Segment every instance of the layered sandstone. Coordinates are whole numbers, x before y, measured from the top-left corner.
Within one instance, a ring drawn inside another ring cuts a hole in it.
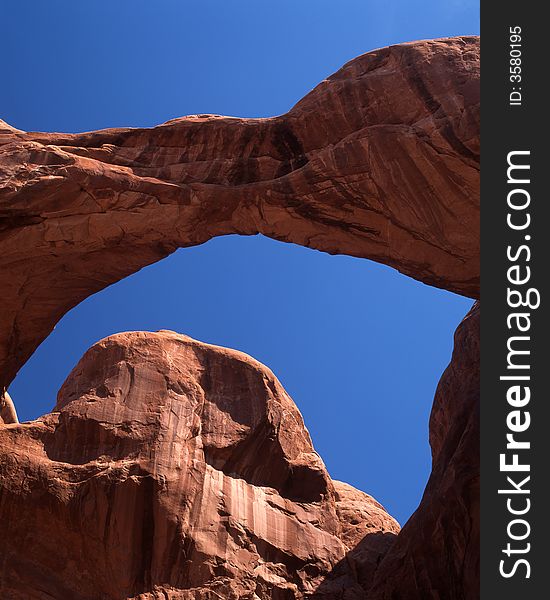
[[[370,497],[331,480],[315,453],[295,407],[268,371],[247,358],[167,333],[118,336],[93,347],[65,384],[55,412],[35,422],[0,426],[1,597],[11,598],[187,598],[353,598],[419,600],[475,599],[478,594],[478,308],[459,327],[453,359],[438,389],[430,427],[434,461],[432,475],[420,507],[396,539],[391,519]],[[0,122],[0,274],[3,284],[0,324],[0,392],[65,312],[91,294],[182,247],[199,244],[219,234],[262,234],[332,253],[342,253],[383,262],[423,282],[477,298],[479,290],[479,39],[465,37],[412,43],[376,50],[352,61],[322,83],[285,115],[269,119],[235,119],[210,115],[187,116],[152,129],[120,129],[78,134],[26,133]]]
[[[479,288],[479,42],[472,37],[410,43],[377,50],[356,58],[323,82],[284,116],[267,119],[241,119],[204,115],[181,118],[152,129],[114,129],[73,135],[21,132],[5,126],[0,133],[0,277],[3,283],[3,313],[0,322],[0,387],[8,383],[65,312],[91,294],[182,247],[203,243],[214,236],[235,233],[250,235],[258,233],[333,253],[348,254],[383,262],[421,281],[475,297]]]
[[[340,482],[333,482],[312,445],[300,413],[270,370],[242,353],[197,342],[187,337],[168,331],[155,333],[136,332],[112,336],[93,346],[74,369],[60,391],[54,412],[30,423],[0,428],[0,502],[2,522],[0,596],[7,599],[112,600],[135,598],[208,599],[337,598],[345,588],[347,598],[363,598],[364,584],[370,583],[375,569],[400,528],[373,498]],[[345,558],[361,542],[362,549]]]

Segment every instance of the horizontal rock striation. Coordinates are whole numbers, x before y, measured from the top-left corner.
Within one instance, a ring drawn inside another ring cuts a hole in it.
[[[214,236],[235,233],[250,235],[259,233],[324,251],[368,258],[387,264],[421,281],[474,297],[479,291],[479,40],[475,36],[410,43],[377,50],[356,58],[319,85],[284,116],[267,119],[237,119],[203,114],[174,120],[153,129],[114,129],[80,134],[24,133],[5,125],[0,131],[0,277],[3,283],[3,310],[0,326],[0,386],[7,386],[20,368],[65,312],[93,293],[182,247],[203,243]]]
[[[0,597],[10,600],[218,599],[473,600],[479,596],[479,447],[479,308],[477,304],[457,331],[453,358],[438,387],[430,427],[434,468],[419,509],[396,538],[398,526],[371,497],[331,479],[312,446],[297,409],[268,370],[242,354],[205,345],[170,332],[122,334],[100,342],[87,353],[62,388],[55,411],[34,422],[19,424],[6,395],[2,395],[0,438]],[[391,46],[358,57],[319,85],[285,115],[269,119],[236,119],[211,115],[184,117],[151,129],[115,129],[77,134],[27,133],[0,122],[0,274],[3,284],[0,323],[0,393],[62,316],[84,298],[182,247],[200,244],[219,234],[260,234],[321,250],[377,260],[428,284],[476,298],[479,293],[479,38],[461,37]]]

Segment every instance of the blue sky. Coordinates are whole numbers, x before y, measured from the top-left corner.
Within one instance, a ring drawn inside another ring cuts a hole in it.
[[[70,312],[24,367],[10,389],[22,419],[31,419],[51,409],[61,383],[85,350],[98,339],[118,331],[172,329],[205,341],[242,350],[270,366],[301,409],[315,445],[332,475],[371,493],[403,523],[416,508],[429,473],[428,418],[436,384],[450,357],[453,332],[472,301],[420,284],[386,267],[350,257],[337,257],[256,236],[247,239],[232,236],[216,239],[200,247],[183,250],[92,297]],[[117,0],[28,2],[5,0],[0,8],[3,87],[0,93],[0,118],[23,130],[81,131],[114,126],[151,126],[181,115],[207,112],[247,117],[270,116],[286,111],[316,84],[353,57],[377,47],[414,39],[479,33],[478,2],[358,1],[167,1]]]

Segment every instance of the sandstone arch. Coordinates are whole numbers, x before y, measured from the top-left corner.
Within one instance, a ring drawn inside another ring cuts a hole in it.
[[[476,298],[479,290],[479,123],[479,39],[471,37],[411,43],[378,50],[356,58],[318,86],[285,115],[269,119],[241,119],[204,115],[182,118],[151,129],[118,129],[79,134],[46,134],[21,132],[7,126],[0,130],[0,276],[3,282],[3,314],[0,324],[0,385],[8,385],[20,368],[65,312],[89,295],[182,247],[199,244],[217,235],[258,233],[333,253],[348,254],[380,261],[424,282]]]
[[[79,134],[26,133],[0,123],[0,273],[3,284],[3,308],[0,320],[0,385],[5,387],[63,314],[87,296],[182,247],[201,243],[219,234],[262,234],[332,253],[344,253],[383,262],[423,282],[476,298],[479,291],[479,40],[475,36],[410,43],[377,50],[353,60],[311,92],[287,114],[269,119],[235,119],[204,114],[178,119],[152,129],[115,129]],[[435,466],[421,505],[382,563],[368,598],[381,598],[474,598],[477,592],[478,478],[478,309],[477,305],[458,330],[453,360],[440,385],[430,427]],[[382,575],[392,571],[391,582]]]

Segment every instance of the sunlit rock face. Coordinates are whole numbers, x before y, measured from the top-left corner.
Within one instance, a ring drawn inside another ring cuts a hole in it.
[[[2,452],[0,465],[3,569],[1,589],[3,598],[115,599],[126,598],[336,598],[345,589],[347,598],[360,598],[400,527],[373,498],[343,483],[332,481],[314,448],[299,412],[271,371],[243,353],[200,343],[172,332],[118,334],[96,344],[85,355],[60,390],[55,411],[34,422],[0,428]]]
[[[0,597],[11,599],[263,599],[474,600],[479,594],[478,306],[458,328],[453,358],[439,385],[430,426],[434,468],[419,509],[397,537],[398,526],[371,497],[331,479],[312,447],[298,411],[269,371],[241,354],[208,346],[168,332],[121,334],[98,343],[85,356],[62,388],[55,411],[32,423],[18,424],[4,405],[0,430]],[[0,319],[0,393],[65,312],[88,296],[183,247],[200,244],[217,235],[259,233],[321,250],[377,260],[423,282],[473,297],[479,293],[479,38],[461,37],[392,46],[357,57],[318,86],[285,115],[268,119],[238,119],[208,115],[185,117],[151,129],[115,129],[79,134],[27,133],[0,122],[0,276],[3,283]],[[344,397],[334,410],[346,410]]]
[[[152,129],[113,129],[81,134],[25,133],[0,124],[0,280],[4,282],[0,323],[0,386],[10,384],[18,370],[65,312],[93,293],[184,246],[198,245],[217,235],[258,233],[328,252],[368,258],[387,264],[421,281],[475,298],[479,290],[479,38],[466,37],[410,43],[381,49],[356,58],[319,85],[285,115],[269,119],[242,119],[205,115],[177,119]]]
[[[0,396],[0,424],[4,424],[17,423],[18,419],[14,404],[8,392],[4,391]]]

